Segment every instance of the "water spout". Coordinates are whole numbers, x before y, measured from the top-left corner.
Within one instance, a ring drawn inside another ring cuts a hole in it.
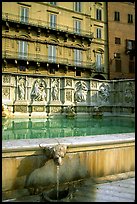
[[[57,145],[56,145],[52,147],[45,147],[40,145],[40,146],[45,152],[49,158],[49,159],[53,159],[55,164],[58,166],[61,166],[63,162],[62,161],[62,157],[63,159],[65,155],[67,150],[67,146],[65,145],[59,144]]]

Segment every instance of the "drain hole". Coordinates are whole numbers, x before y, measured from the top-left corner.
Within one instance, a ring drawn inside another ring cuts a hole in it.
[[[64,189],[66,190],[59,191],[58,194],[58,200],[57,197],[57,191],[55,190],[51,190],[51,191],[46,193],[44,192],[42,197],[44,197],[42,198],[46,201],[54,202],[52,201],[57,201],[67,198],[67,197],[69,193],[69,189]]]

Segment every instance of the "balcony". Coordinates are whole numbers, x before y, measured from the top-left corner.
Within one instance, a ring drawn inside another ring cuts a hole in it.
[[[50,24],[50,22],[40,20],[36,19],[28,18],[22,20],[19,15],[14,15],[7,13],[2,13],[2,21],[6,27],[7,28],[9,29],[10,26],[14,26],[18,31],[20,27],[24,28],[28,30],[29,33],[31,29],[37,30],[36,29],[37,27],[38,36],[43,31],[44,33],[45,31],[48,36],[51,33],[55,33],[56,31],[57,36],[61,35],[65,37],[63,38],[67,38],[70,36],[74,38],[81,38],[82,42],[85,38],[85,40],[89,41],[90,44],[93,38],[93,33],[90,32],[85,30],[80,29],[80,31],[78,32],[75,31],[73,27],[71,27],[64,25],[58,24],[54,24],[54,26]]]
[[[101,64],[99,67],[96,63],[92,63],[92,68],[94,69],[94,73],[105,73],[104,64]]]
[[[92,63],[85,61],[80,61],[70,60],[67,58],[63,58],[50,56],[50,57],[46,55],[37,54],[25,53],[20,53],[6,50],[2,52],[2,59],[7,62],[10,61],[11,63],[20,62],[24,62],[30,64],[36,65],[37,64],[43,64],[45,67],[45,64],[49,64],[50,65],[54,64],[59,65],[66,67],[71,67],[75,69],[78,68],[82,69],[86,69],[93,70],[93,68]]]

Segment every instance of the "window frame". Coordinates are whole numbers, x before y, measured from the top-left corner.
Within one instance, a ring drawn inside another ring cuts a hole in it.
[[[121,38],[115,37],[115,44],[121,44]]]
[[[97,20],[101,21],[102,19],[102,9],[97,8],[96,11],[96,20]]]
[[[74,20],[74,32],[80,34],[81,32],[81,21],[79,20]]]
[[[54,45],[49,44],[48,47],[48,61],[50,62],[54,62],[55,64],[56,60],[56,46]]]
[[[26,59],[28,55],[28,42],[27,41],[19,40],[18,43],[18,57],[21,59]]]
[[[49,18],[49,24],[50,28],[56,28],[57,24],[57,15],[50,13]]]
[[[77,12],[81,12],[81,7],[82,9],[81,4],[83,2],[74,2],[74,11]]]
[[[100,53],[96,53],[96,71],[101,71],[102,67],[102,54]]]
[[[115,11],[114,14],[114,21],[120,21],[120,12],[119,11]]]
[[[133,14],[128,14],[128,23],[131,23],[132,25],[133,21]]]
[[[21,6],[20,9],[20,22],[23,23],[28,23],[29,19],[29,8],[28,8]]]
[[[102,29],[101,28],[97,28],[96,31],[96,38],[98,39],[102,39]]]
[[[82,51],[79,49],[74,49],[74,63],[77,67],[78,64],[78,66],[82,64]]]

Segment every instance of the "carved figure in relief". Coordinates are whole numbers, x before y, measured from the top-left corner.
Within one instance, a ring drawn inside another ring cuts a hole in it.
[[[102,100],[106,102],[108,101],[110,94],[110,88],[108,84],[102,83],[104,84],[101,84],[100,88],[99,86],[99,94]]]
[[[86,83],[84,81],[80,81],[76,83],[75,99],[76,102],[85,102],[87,98],[87,94],[88,90]]]
[[[132,83],[128,82],[126,83],[128,84],[126,84],[124,93],[126,102],[128,103],[133,102],[134,98],[133,100],[133,87]]]
[[[19,80],[18,89],[18,96],[19,100],[24,100],[25,98],[25,79],[24,78],[20,78]]]
[[[31,94],[32,99],[36,101],[45,101],[46,99],[46,85],[44,80],[39,79],[35,81],[33,87]]]
[[[52,99],[54,100],[58,100],[59,90],[59,84],[58,79],[53,79],[52,82]]]

